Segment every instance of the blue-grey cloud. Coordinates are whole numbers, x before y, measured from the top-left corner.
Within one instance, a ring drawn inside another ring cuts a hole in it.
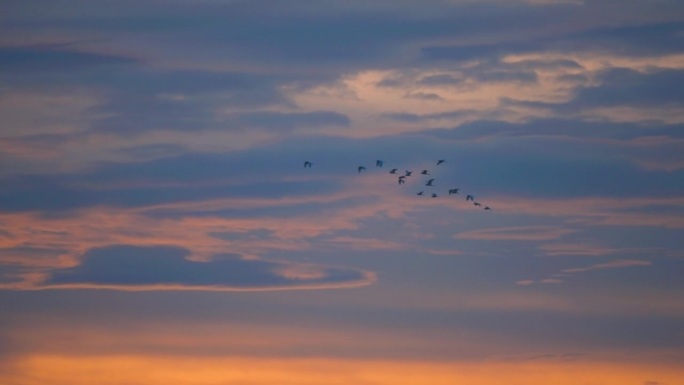
[[[662,107],[670,105],[676,105],[681,106],[684,102],[684,91],[676,85],[684,83],[684,70],[663,70],[644,73],[629,69],[616,68],[604,72],[599,76],[600,86],[582,88],[570,104],[574,108],[583,108],[609,106],[629,106]]]
[[[352,139],[316,137],[295,139],[247,151],[221,154],[191,153],[140,161],[95,164],[86,171],[59,175],[15,175],[2,178],[3,188],[0,192],[0,210],[56,212],[100,205],[119,207],[141,207],[166,203],[199,201],[220,198],[265,198],[300,197],[332,194],[341,189],[347,177],[356,176],[356,167],[361,164],[373,167],[376,158],[385,159],[388,167],[412,168],[434,157],[447,158],[454,166],[440,168],[440,186],[476,188],[493,193],[538,196],[650,196],[656,190],[660,196],[675,196],[682,191],[684,178],[676,178],[683,170],[647,170],[640,167],[619,148],[606,144],[564,140],[563,136],[577,129],[587,130],[586,136],[596,137],[592,130],[611,130],[622,136],[637,135],[638,127],[629,125],[577,126],[571,122],[550,120],[526,125],[513,125],[493,122],[476,124],[451,131],[438,131],[422,136],[405,135],[390,138]],[[267,215],[268,208],[246,210],[231,209],[221,215]],[[457,139],[477,137],[487,132],[497,138],[488,143],[477,144]],[[304,203],[290,207],[283,206],[281,214],[294,213],[299,209],[309,212]],[[560,138],[542,135],[547,130],[558,129]],[[578,158],[577,154],[590,149],[595,156]],[[303,160],[314,161],[313,169],[303,169]],[[433,137],[458,140],[436,142]],[[663,127],[661,134],[677,127]],[[508,129],[513,131],[513,138],[506,138]],[[388,189],[396,185],[388,178]],[[516,146],[504,146],[514,140]],[[304,177],[294,182],[291,177]],[[524,140],[517,139],[516,135],[523,135]],[[372,168],[370,172],[381,172]]]
[[[82,71],[90,67],[132,65],[137,64],[137,60],[121,56],[74,51],[62,45],[48,45],[44,46],[10,47],[0,47],[0,70],[4,73],[4,77],[10,75],[16,76],[20,73],[29,73],[34,74],[38,71],[59,72],[73,72]]]
[[[442,139],[461,140],[468,140],[491,137],[513,137],[538,136],[584,138],[597,138],[625,140],[648,137],[663,137],[680,138],[684,137],[684,127],[680,124],[652,124],[648,126],[637,123],[625,123],[586,121],[566,118],[552,118],[550,119],[535,119],[528,122],[517,123],[495,120],[479,120],[462,124],[453,128],[444,128],[425,131],[427,135],[434,135]],[[420,115],[390,115],[391,118],[416,122],[427,121],[444,117],[460,117],[467,112],[455,111],[451,113]]]
[[[547,109],[560,115],[565,116],[596,108],[609,107],[646,107],[650,108],[661,107],[683,107],[684,93],[677,85],[684,81],[684,71],[671,69],[653,69],[648,72],[642,72],[626,68],[611,68],[598,74],[596,80],[601,84],[588,86],[579,86],[570,100],[566,102],[554,103],[534,101],[524,101],[508,98],[502,99],[502,105],[520,106]]]
[[[330,111],[314,111],[316,112],[298,113],[268,112],[257,112],[240,114],[235,117],[236,123],[240,126],[290,130],[297,128],[302,128],[332,126],[349,126],[350,120],[346,115]]]
[[[114,245],[90,250],[83,256],[80,264],[73,267],[53,270],[41,285],[49,287],[80,286],[132,289],[142,289],[160,287],[179,289],[243,289],[247,290],[358,285],[369,283],[370,274],[357,269],[262,260],[244,259],[234,254],[215,255],[211,262],[199,262],[186,259],[190,254],[190,250],[172,246],[147,246]]]

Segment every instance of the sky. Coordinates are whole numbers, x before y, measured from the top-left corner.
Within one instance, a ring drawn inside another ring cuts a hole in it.
[[[247,0],[27,0],[0,2],[0,383],[8,385],[196,385],[360,385],[457,384],[480,385],[684,385],[684,59],[684,3],[677,0],[404,0],[385,1]]]

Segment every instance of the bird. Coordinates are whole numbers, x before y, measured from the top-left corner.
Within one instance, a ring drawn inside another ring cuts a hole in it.
[[[358,166],[357,171],[358,169],[358,173],[362,173],[361,172],[366,170],[366,167],[362,166]]]
[[[398,182],[400,185],[405,183],[405,176],[401,176],[398,178]]]
[[[392,174],[396,174],[398,170],[398,169],[395,168],[389,171],[391,172],[388,173]]]
[[[312,163],[309,161],[305,161],[304,164],[304,168],[310,168],[312,167]]]
[[[420,196],[424,195],[424,193],[425,192],[421,191],[416,194]]]
[[[467,201],[472,200],[474,200],[474,197],[471,195],[467,195],[466,199]]]
[[[421,175],[429,175],[428,170],[422,170]]]
[[[438,197],[437,196],[437,194],[433,193],[432,193],[431,197],[434,198]]]
[[[383,167],[384,162],[381,160],[376,160],[376,167]]]
[[[432,184],[434,180],[434,177],[433,179],[429,179],[427,183],[426,182],[426,186],[433,186],[433,184]]]
[[[412,175],[412,171],[406,170],[405,172],[405,176],[407,176],[407,177]]]
[[[485,205],[484,210],[491,210],[491,208],[487,206],[486,207]]]
[[[474,206],[480,206],[482,205],[478,202],[474,202]]]
[[[446,160],[438,160],[437,165],[439,165],[446,162],[444,161]]]
[[[459,194],[459,189],[457,188],[453,189],[449,189],[448,194],[449,192],[449,195],[455,194]]]

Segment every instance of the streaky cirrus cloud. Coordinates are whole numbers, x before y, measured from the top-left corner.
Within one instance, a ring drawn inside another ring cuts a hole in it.
[[[509,240],[530,241],[549,240],[561,238],[563,235],[575,232],[576,230],[565,228],[545,226],[514,226],[516,227],[491,228],[468,231],[456,234],[454,237],[458,239],[496,240]]]
[[[637,260],[615,260],[609,262],[597,264],[592,265],[584,267],[572,268],[562,270],[563,273],[578,273],[590,271],[595,270],[610,269],[630,267],[639,266],[649,266],[653,264],[649,261]]]

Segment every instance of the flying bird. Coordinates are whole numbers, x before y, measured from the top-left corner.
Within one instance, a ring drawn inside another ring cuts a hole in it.
[[[304,164],[304,168],[310,168],[312,167],[312,163],[308,161],[305,161]]]
[[[366,167],[362,166],[358,166],[357,171],[358,169],[358,173],[362,173],[361,172],[366,170]]]
[[[434,198],[438,197],[437,196],[437,194],[433,193],[432,193],[431,197]]]
[[[407,177],[412,175],[412,171],[406,170],[405,172],[405,176],[407,176]]]
[[[384,162],[381,160],[376,160],[376,167],[383,167]]]
[[[395,168],[389,171],[391,172],[388,173],[392,174],[396,174],[398,170],[398,169]]]
[[[421,175],[429,175],[428,170],[422,170]]]
[[[438,160],[437,165],[439,165],[446,162],[444,161],[446,160]]]
[[[478,202],[474,202],[474,206],[480,206],[482,205]]]
[[[454,189],[449,189],[448,191],[449,195],[455,194],[459,194],[459,190],[461,189],[456,188]]]
[[[422,191],[421,191],[416,194],[420,196],[421,196],[425,193]]]
[[[467,195],[466,199],[467,201],[471,201],[475,199],[474,198],[472,195]]]
[[[487,206],[486,207],[485,205],[484,210],[491,210],[491,208]]]
[[[398,182],[400,185],[405,183],[405,176],[399,176],[398,181]]]
[[[435,179],[433,178],[434,179],[429,179],[427,183],[426,182],[426,186],[433,186],[433,184],[432,184]]]

